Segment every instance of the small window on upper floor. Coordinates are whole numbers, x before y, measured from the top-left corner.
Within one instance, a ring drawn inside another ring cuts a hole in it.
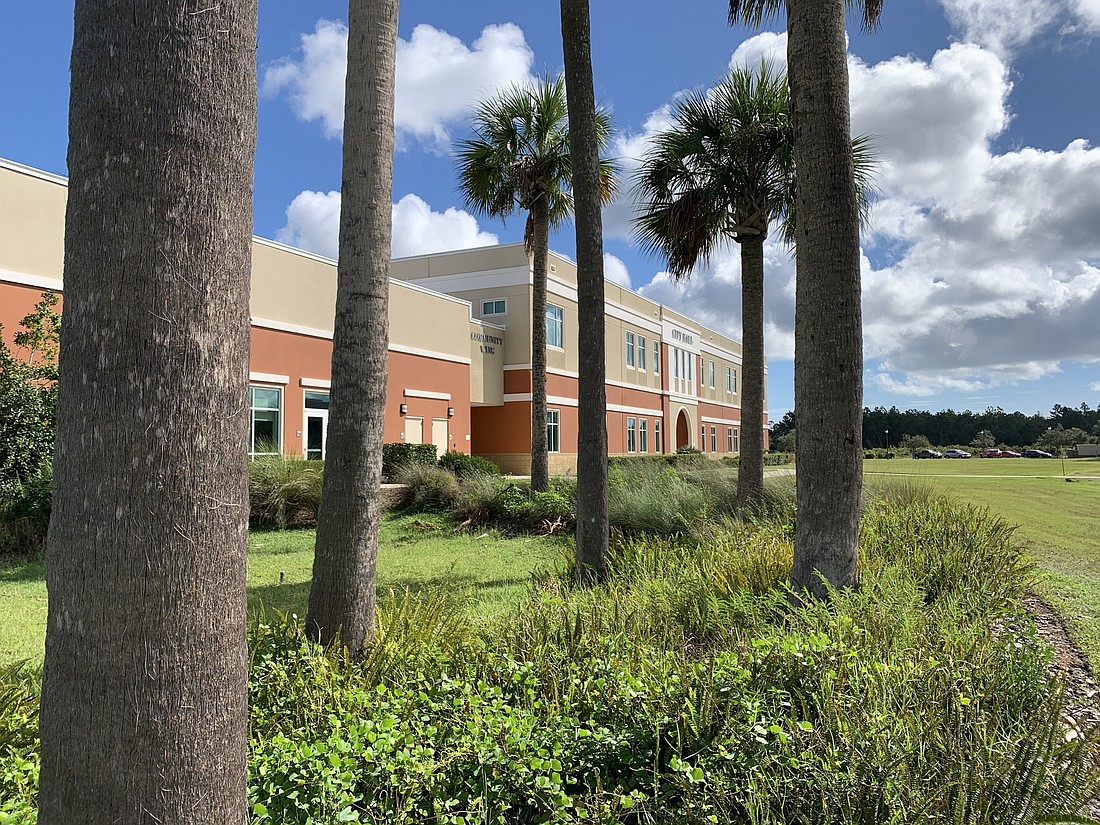
[[[481,305],[482,309],[481,313],[483,317],[494,315],[503,315],[507,312],[505,299],[483,300]]]
[[[563,308],[558,306],[548,304],[546,310],[546,339],[547,345],[559,348],[564,348],[563,328]]]
[[[637,369],[642,371],[646,370],[647,343],[644,337],[639,336],[637,339]]]
[[[635,334],[629,331],[625,333],[625,348],[626,366],[635,367]]]

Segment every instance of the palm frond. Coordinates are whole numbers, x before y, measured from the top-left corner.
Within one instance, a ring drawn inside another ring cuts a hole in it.
[[[759,28],[763,22],[777,18],[786,8],[786,0],[729,0],[728,21],[731,26],[744,25],[754,28]],[[862,26],[865,31],[877,29],[883,6],[883,0],[847,0],[846,4],[850,13],[857,11],[860,13]]]

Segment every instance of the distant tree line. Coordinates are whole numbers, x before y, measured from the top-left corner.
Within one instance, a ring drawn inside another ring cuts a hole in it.
[[[1025,446],[1066,447],[1074,444],[1100,441],[1100,407],[1094,408],[1082,402],[1077,408],[1055,404],[1048,415],[1005,411],[999,407],[989,407],[983,412],[944,410],[935,412],[913,409],[902,411],[895,406],[888,409],[881,406],[863,409],[863,448],[868,449],[900,445],[914,438],[922,438],[932,445]],[[782,444],[793,449],[793,435],[796,430],[795,413],[791,411],[772,427],[772,448],[779,449]]]

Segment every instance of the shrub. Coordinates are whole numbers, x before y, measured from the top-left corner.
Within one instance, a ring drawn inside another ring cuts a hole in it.
[[[496,464],[485,458],[454,451],[449,451],[439,458],[439,466],[452,472],[459,478],[466,478],[476,473],[491,475],[500,475],[500,471]]]
[[[436,461],[436,448],[434,444],[412,444],[401,442],[383,444],[383,477],[387,479],[396,479],[404,467],[410,464],[434,465]]]
[[[409,502],[412,507],[427,510],[451,510],[458,501],[460,488],[457,478],[452,471],[429,464],[414,461],[404,465],[397,475],[397,482],[407,486],[409,491]]]
[[[499,473],[485,473],[475,472],[462,479],[454,509],[455,516],[465,522],[472,524],[484,523],[497,517],[497,502],[511,482],[507,482]]]
[[[258,457],[249,464],[250,522],[255,526],[281,529],[316,525],[320,505],[323,481],[323,462],[285,454]]]
[[[0,487],[0,552],[31,553],[39,551],[44,546],[50,519],[52,504],[52,465],[47,461],[40,466],[38,470],[24,481],[16,481]]]

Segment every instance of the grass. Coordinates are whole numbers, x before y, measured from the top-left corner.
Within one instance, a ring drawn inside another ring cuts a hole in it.
[[[496,613],[525,594],[528,580],[533,570],[554,564],[567,540],[557,537],[504,537],[492,530],[456,534],[447,518],[424,514],[393,514],[386,516],[381,529],[378,568],[378,591],[439,590],[472,597],[476,612],[485,615]],[[315,534],[314,529],[252,532],[249,543],[248,596],[250,610],[280,611],[305,616],[312,569]],[[0,665],[17,660],[41,661],[44,649],[47,599],[42,557],[30,559],[0,557],[0,603],[5,605],[0,627]]]
[[[1066,459],[1064,475],[1077,481],[1065,482],[1062,462],[1056,459],[916,460],[910,459],[866,460],[867,482],[873,486],[888,476],[926,479],[930,485],[1000,514],[1016,526],[1017,533],[1045,576],[1039,590],[1068,622],[1094,670],[1100,672],[1100,536],[1100,479],[1086,477],[1100,475],[1100,461],[1093,459]]]

